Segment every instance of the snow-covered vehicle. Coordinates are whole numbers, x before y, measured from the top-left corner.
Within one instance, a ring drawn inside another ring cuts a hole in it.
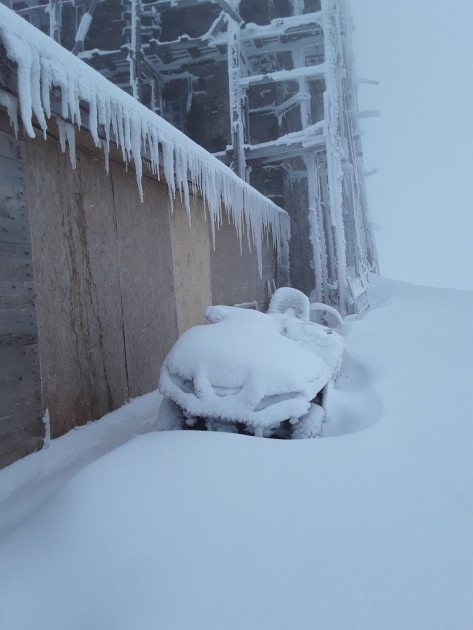
[[[225,306],[214,306],[207,308],[204,314],[211,325],[196,326],[185,332],[177,341],[164,361],[160,379],[160,389],[165,398],[160,411],[159,428],[170,429],[190,427],[229,432],[245,432],[264,437],[298,438],[319,436],[325,415],[322,401],[324,388],[338,373],[344,346],[342,338],[331,329],[309,321],[309,301],[305,295],[294,289],[279,289],[274,295],[267,314],[244,308]]]

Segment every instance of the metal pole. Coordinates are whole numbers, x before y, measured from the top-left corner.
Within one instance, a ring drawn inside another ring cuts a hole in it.
[[[61,36],[62,16],[62,0],[49,0],[49,6],[48,8],[50,24],[50,37],[54,40],[60,43]]]
[[[228,65],[229,87],[229,96],[231,131],[233,148],[233,161],[232,168],[237,173],[240,178],[245,179],[246,171],[246,162],[244,148],[244,121],[242,103],[242,91],[240,85],[240,80],[241,70],[240,65],[241,61],[240,42],[240,25],[236,21],[229,17],[228,20]]]
[[[141,24],[141,19],[142,5],[141,0],[131,0],[131,5],[130,9],[131,15],[131,39],[129,60],[130,64],[130,83],[132,90],[132,94],[138,101],[142,102],[142,86],[143,82],[142,73],[142,55]]]

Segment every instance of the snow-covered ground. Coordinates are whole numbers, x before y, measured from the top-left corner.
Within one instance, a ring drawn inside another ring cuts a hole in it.
[[[10,630],[303,630],[471,630],[473,626],[473,333],[470,323],[473,312],[473,293],[425,288],[374,278],[372,286],[373,306],[366,316],[349,318],[345,330],[348,352],[339,388],[331,393],[329,421],[324,429],[325,438],[291,442],[217,433],[180,432],[152,433],[138,437],[91,463],[63,484],[38,511],[0,539],[0,627]],[[22,466],[21,462],[0,473],[0,484]]]

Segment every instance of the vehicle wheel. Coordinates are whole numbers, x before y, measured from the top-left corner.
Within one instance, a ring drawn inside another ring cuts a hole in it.
[[[320,405],[312,403],[307,414],[301,418],[293,427],[291,435],[291,439],[301,439],[314,438],[321,435],[323,423],[325,420],[325,411]]]
[[[180,430],[185,428],[185,420],[184,413],[176,403],[170,399],[166,398],[163,398],[158,414],[157,427],[157,431],[174,430]]]

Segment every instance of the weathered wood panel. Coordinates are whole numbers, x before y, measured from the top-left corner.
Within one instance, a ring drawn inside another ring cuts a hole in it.
[[[215,251],[211,252],[212,295],[214,304],[233,304],[256,301],[260,310],[266,309],[268,302],[267,280],[276,280],[276,259],[271,245],[266,245],[266,239],[263,248],[263,275],[260,279],[258,268],[256,252],[253,245],[250,252],[246,235],[242,238],[242,250],[234,227],[224,212],[221,228],[216,233]]]
[[[8,280],[25,282],[26,281],[32,281],[33,277],[33,267],[32,260],[13,257],[9,257],[5,256],[0,256],[0,281]]]
[[[130,393],[133,398],[157,388],[162,362],[178,335],[171,238],[170,212],[167,188],[156,180],[147,177],[143,177],[144,203],[140,201],[133,170],[126,171],[122,164],[113,163],[111,167],[118,227],[120,259],[120,272],[126,347],[126,355]]]
[[[6,334],[0,335],[0,468],[8,465],[17,459],[40,449],[43,443],[44,427],[42,420],[41,380],[37,339],[37,331],[21,334]]]
[[[210,270],[210,241],[209,220],[205,218],[203,203],[201,199],[194,199],[195,203],[192,209],[191,218],[192,224],[190,225],[184,205],[176,200],[171,222],[172,230],[172,242],[177,309],[178,329],[180,334],[192,326],[205,323],[202,313],[204,309],[212,303],[211,277]]]
[[[43,442],[44,428],[42,420],[41,381],[37,343],[37,322],[35,306],[34,278],[26,184],[23,142],[12,137],[5,114],[0,110],[0,127],[8,133],[0,132],[0,468],[7,465],[16,459],[40,448]]]
[[[11,309],[0,311],[0,335],[11,333],[29,333],[37,329],[37,325],[36,312],[35,308],[30,308],[26,309]]]
[[[35,263],[39,336],[43,381],[44,407],[49,409],[52,436],[56,437],[76,426],[98,418],[123,404],[129,397],[126,369],[116,223],[111,180],[95,156],[82,151],[77,151],[77,169],[73,170],[68,157],[63,155],[56,141],[26,140],[26,147],[33,247]]]
[[[26,184],[24,163],[15,159],[11,159],[7,157],[0,156],[0,184],[7,187],[10,194],[13,192],[20,198],[26,200]],[[0,133],[0,136],[5,135]]]
[[[38,434],[38,423],[42,426],[40,411],[41,405],[39,404],[35,407],[31,406],[27,410],[11,416],[0,418],[0,430],[1,456],[1,467],[4,467],[23,457],[41,449],[43,445],[43,436]],[[35,417],[35,412],[37,418],[34,422],[30,419]],[[5,428],[11,425],[10,429]]]
[[[27,207],[25,201],[9,197],[8,191],[2,190],[2,186],[0,182],[0,242],[23,244],[29,244],[31,239]]]
[[[263,266],[261,279],[257,273],[256,284],[257,300],[260,310],[266,310],[269,304],[270,295],[268,291],[268,284],[269,282],[272,292],[277,285],[278,270],[277,259],[277,253],[273,246],[271,236],[268,241],[265,237],[263,244],[263,251],[262,258]]]
[[[21,309],[34,307],[35,301],[34,285],[33,281],[22,282],[14,281],[4,281],[0,280],[0,310]],[[8,244],[2,243],[3,247]]]
[[[24,162],[25,158],[24,151],[24,142],[6,133],[0,133],[0,156],[8,158],[17,161]]]

